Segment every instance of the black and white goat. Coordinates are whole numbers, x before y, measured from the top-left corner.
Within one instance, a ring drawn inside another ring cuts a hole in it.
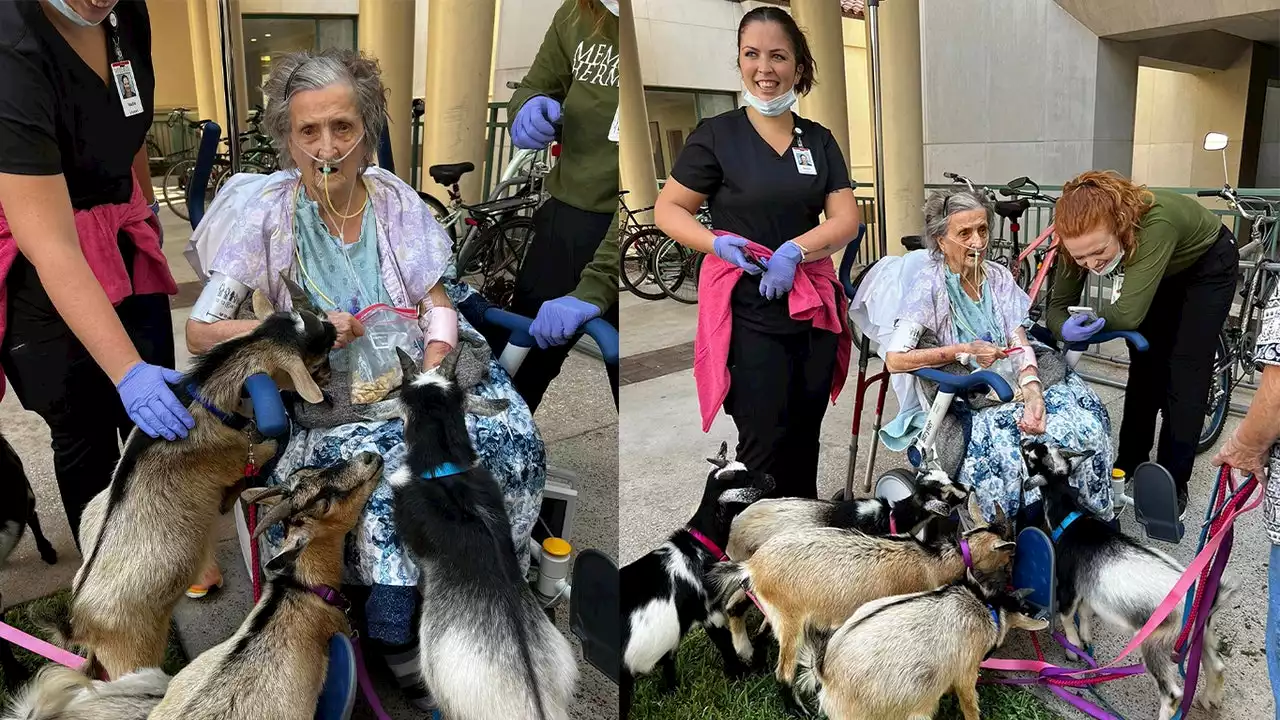
[[[1090,456],[1024,440],[1021,450],[1028,470],[1027,489],[1040,488],[1045,501],[1046,523],[1051,531],[1060,533],[1056,542],[1057,586],[1057,610],[1067,638],[1079,648],[1092,642],[1092,616],[1096,613],[1101,619],[1133,636],[1142,628],[1183,574],[1185,568],[1170,556],[1142,544],[1088,513],[1078,501],[1077,491],[1067,482],[1074,463]],[[1160,720],[1170,720],[1184,695],[1180,675],[1170,657],[1183,623],[1181,602],[1141,646],[1142,659],[1160,694]],[[1195,701],[1208,709],[1218,705],[1222,701],[1225,679],[1222,641],[1217,631],[1216,613],[1231,602],[1237,584],[1224,576],[1204,630],[1203,661],[1207,689]],[[1079,625],[1073,620],[1078,613]]]
[[[1022,593],[1006,593],[1000,583],[969,570],[962,580],[927,591],[887,597],[864,604],[837,630],[808,625],[804,645],[800,648],[798,685],[810,695],[816,694],[823,714],[831,720],[888,720],[933,718],[942,695],[954,689],[965,720],[979,720],[977,685],[980,661],[1003,643],[1012,627],[1036,631],[1046,628],[1048,623],[1023,614]]]
[[[747,672],[753,656],[750,643],[736,650],[726,626],[726,616],[715,600],[716,591],[706,588],[705,574],[714,564],[725,558],[721,549],[728,541],[730,526],[736,514],[774,489],[774,479],[767,474],[748,470],[740,463],[726,461],[727,445],[722,445],[719,457],[710,461],[718,466],[709,473],[701,503],[686,527],[674,532],[663,545],[620,569],[623,656],[620,689],[621,717],[625,720],[629,714],[635,677],[650,672],[661,663],[666,691],[674,690],[677,684],[675,659],[681,640],[695,624],[704,627],[724,658],[726,674],[735,678]]]
[[[566,720],[577,677],[577,665],[570,644],[548,619],[519,570],[509,519],[499,484],[478,461],[466,427],[465,412],[492,415],[504,410],[507,403],[466,395],[454,378],[458,354],[455,349],[434,369],[423,372],[405,352],[399,352],[404,378],[400,399],[404,414],[407,459],[391,479],[395,520],[400,537],[419,569],[423,606],[419,629],[422,678],[440,705],[442,714],[452,720],[490,720],[498,718]]]

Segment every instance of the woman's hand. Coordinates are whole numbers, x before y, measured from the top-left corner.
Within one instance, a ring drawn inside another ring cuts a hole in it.
[[[335,348],[344,348],[356,338],[364,335],[365,333],[362,323],[352,314],[341,311],[329,311],[326,318],[334,325],[337,332],[337,338],[334,345]]]
[[[981,368],[988,368],[998,360],[1007,357],[1006,352],[1001,348],[991,343],[984,341],[976,341],[968,343],[965,347],[965,352],[974,356]]]
[[[454,349],[448,343],[441,341],[430,341],[426,347],[423,368],[425,370],[429,370],[438,366],[446,355]]]
[[[1023,389],[1025,396],[1023,412],[1018,424],[1021,431],[1029,435],[1040,435],[1046,431],[1046,411],[1040,387],[1038,383],[1027,384]]]
[[[1215,456],[1212,461],[1212,465],[1217,466],[1228,465],[1244,474],[1253,474],[1260,484],[1267,481],[1268,455],[1269,447],[1253,447],[1241,442],[1238,431],[1231,435],[1223,447]]]

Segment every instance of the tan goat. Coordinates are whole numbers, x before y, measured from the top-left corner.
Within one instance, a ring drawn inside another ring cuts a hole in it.
[[[89,648],[92,668],[101,667],[113,679],[138,668],[157,666],[162,661],[173,607],[213,556],[212,524],[220,511],[227,512],[242,486],[245,464],[250,452],[259,464],[275,454],[275,441],[260,437],[242,413],[241,392],[247,377],[267,372],[282,389],[294,389],[309,402],[321,402],[322,394],[311,374],[323,370],[336,335],[333,325],[307,309],[274,314],[258,294],[253,301],[262,322],[251,334],[223,342],[195,360],[178,393],[187,403],[196,425],[186,438],[172,442],[151,438],[136,429],[130,435],[109,487],[94,497],[85,510],[80,530],[86,559],[74,579],[70,624],[62,629],[65,641]]]
[[[157,668],[141,669],[112,682],[92,681],[83,674],[60,666],[46,667],[27,688],[3,720],[211,720],[312,720],[326,672],[329,640],[335,634],[351,632],[345,613],[316,593],[341,586],[344,537],[356,523],[382,472],[382,457],[368,451],[328,469],[303,468],[292,474],[287,487],[249,489],[244,494],[250,502],[272,505],[259,524],[258,534],[280,520],[287,524],[282,551],[265,566],[273,573],[260,600],[231,638],[203,653],[172,679]]]
[[[1008,526],[1001,511],[992,525],[985,524],[975,496],[971,496],[968,510],[975,527],[959,535],[955,542],[929,546],[907,536],[872,537],[858,531],[832,528],[812,528],[777,536],[764,543],[749,559],[741,563],[720,563],[710,571],[718,582],[721,603],[728,601],[740,588],[753,592],[780,646],[776,673],[785,703],[794,707],[797,702],[793,689],[796,667],[796,650],[807,624],[820,628],[838,628],[865,603],[888,596],[924,591],[957,581],[965,575],[966,562],[961,545],[967,545],[973,567],[985,574],[1007,573],[1016,543],[1007,540]],[[734,637],[735,645],[748,639]]]
[[[973,572],[962,581],[925,592],[884,598],[865,604],[835,632],[808,627],[804,646],[800,652],[800,689],[816,691],[822,713],[830,720],[926,720],[934,717],[941,695],[954,689],[965,720],[980,720],[976,685],[982,659],[1005,641],[1011,628],[1042,631],[1049,623],[1026,616],[1021,609],[1021,593],[1007,594],[998,587],[1004,583],[980,582]]]

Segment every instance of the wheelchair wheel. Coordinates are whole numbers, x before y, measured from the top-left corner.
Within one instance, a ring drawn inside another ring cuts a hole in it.
[[[913,471],[905,468],[896,468],[890,470],[878,477],[875,483],[875,496],[887,500],[892,503],[897,502],[911,496],[914,492],[917,474]]]
[[[1206,415],[1197,447],[1197,454],[1203,453],[1212,448],[1224,430],[1232,393],[1231,374],[1232,357],[1228,350],[1227,340],[1225,334],[1220,334],[1214,360],[1214,367],[1209,394]]]

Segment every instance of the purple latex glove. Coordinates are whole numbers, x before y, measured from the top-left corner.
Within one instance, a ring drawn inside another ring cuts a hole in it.
[[[581,326],[600,315],[601,311],[597,306],[567,295],[543,303],[530,327],[530,333],[535,339],[539,347],[543,349],[564,344],[577,334]]]
[[[545,147],[555,138],[556,130],[555,125],[560,122],[562,108],[559,102],[547,96],[535,96],[527,101],[519,110],[511,127],[511,133],[514,144],[521,149],[539,150]]]
[[[799,246],[791,242],[787,242],[777,249],[769,259],[767,263],[768,268],[760,282],[760,294],[767,299],[773,300],[782,297],[792,289],[796,268],[803,258],[803,252]]]
[[[752,262],[749,258],[746,250],[747,240],[737,235],[728,234],[717,236],[713,243],[713,251],[716,256],[740,268],[749,274],[756,275],[764,272],[761,267]]]
[[[160,246],[163,247],[164,237],[164,232],[162,223],[159,217],[159,201],[155,200],[149,207],[156,219],[157,227],[159,238]]]
[[[1105,324],[1105,318],[1096,318],[1091,322],[1088,315],[1073,315],[1062,325],[1061,336],[1068,342],[1079,342],[1087,340],[1101,330]]]
[[[187,409],[177,398],[168,385],[182,381],[183,374],[175,370],[140,362],[132,367],[117,386],[118,393],[129,416],[140,429],[152,438],[161,436],[170,441],[180,438],[185,438],[195,423]]]

